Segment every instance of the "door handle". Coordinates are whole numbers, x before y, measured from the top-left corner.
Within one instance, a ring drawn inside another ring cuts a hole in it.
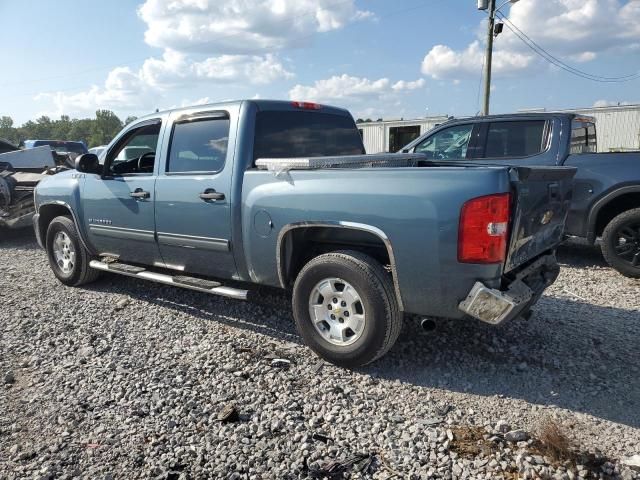
[[[226,198],[225,197],[224,193],[217,192],[213,189],[209,188],[210,189],[207,189],[203,192],[199,194],[199,198],[206,201],[209,200],[215,201],[219,200],[223,200]]]
[[[137,199],[145,199],[150,198],[150,193],[141,189],[142,188],[138,188],[129,194],[131,197]]]

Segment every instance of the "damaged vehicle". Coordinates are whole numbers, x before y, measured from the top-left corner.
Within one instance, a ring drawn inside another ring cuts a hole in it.
[[[495,325],[522,316],[526,316],[559,272],[554,250],[562,242],[575,168],[469,164],[433,161],[422,154],[365,155],[362,139],[349,111],[316,103],[246,100],[158,112],[130,123],[110,144],[102,163],[94,153],[76,158],[76,169],[44,180],[34,190],[37,212],[33,219],[37,240],[45,250],[53,273],[64,285],[79,286],[95,280],[102,271],[240,300],[250,299],[263,287],[276,287],[291,293],[294,322],[306,344],[323,358],[340,366],[355,367],[375,361],[390,349],[399,335],[404,317],[475,319]]]
[[[31,226],[31,219],[35,211],[33,195],[36,186],[43,178],[74,167],[71,156],[54,151],[50,146],[39,146],[23,150],[5,140],[0,140],[0,228],[6,228],[17,229]]]

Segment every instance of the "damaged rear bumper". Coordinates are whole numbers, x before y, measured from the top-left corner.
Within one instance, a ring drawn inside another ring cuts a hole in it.
[[[529,310],[538,300],[546,288],[554,282],[559,273],[559,267],[554,254],[546,254],[519,271],[511,274],[504,282],[505,288],[500,290],[487,287],[481,282],[476,282],[466,298],[459,305],[459,309],[471,316],[486,323],[496,325],[508,320],[515,318]]]

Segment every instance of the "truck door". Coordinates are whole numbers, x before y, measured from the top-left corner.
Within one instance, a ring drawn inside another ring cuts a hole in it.
[[[82,211],[80,212],[87,227],[89,239],[99,253],[115,255],[122,260],[148,265],[152,265],[160,260],[160,254],[155,238],[154,199],[154,187],[156,182],[159,159],[157,152],[162,130],[162,122],[159,118],[140,122],[121,134],[106,154],[102,175],[87,175],[82,187]]]
[[[476,143],[478,136],[479,126],[471,123],[456,125],[442,129],[432,134],[427,136],[420,142],[414,146],[413,152],[426,154],[427,159],[434,160],[463,160],[475,158],[475,153]]]
[[[231,278],[236,272],[231,243],[231,186],[235,129],[230,120],[230,111],[192,111],[176,113],[167,140],[167,154],[156,184],[156,233],[161,254],[167,268],[214,277]]]

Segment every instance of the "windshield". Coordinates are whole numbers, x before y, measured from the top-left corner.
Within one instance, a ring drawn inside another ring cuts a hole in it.
[[[263,158],[281,158],[356,155],[365,153],[361,137],[352,118],[347,116],[304,111],[267,111],[257,113],[257,119],[254,149],[254,159]]]

